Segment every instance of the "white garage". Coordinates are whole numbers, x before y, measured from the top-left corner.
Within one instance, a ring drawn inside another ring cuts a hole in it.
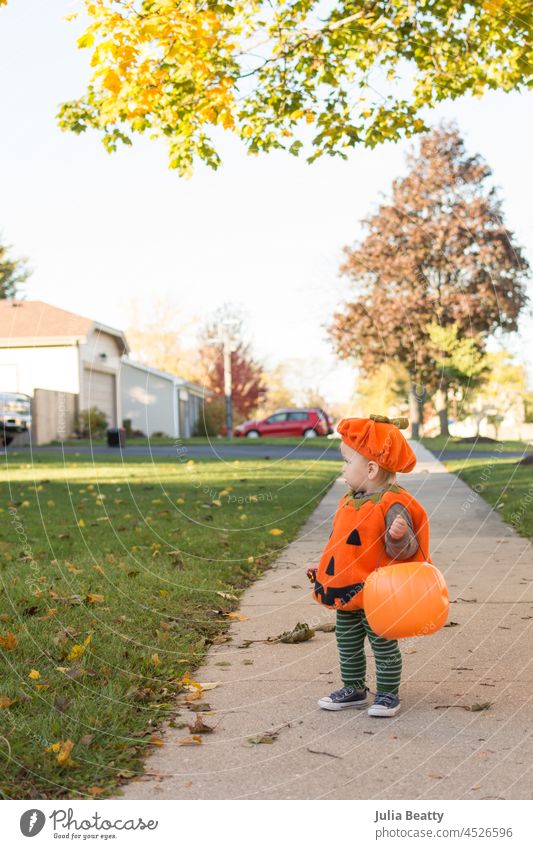
[[[114,427],[117,426],[117,401],[116,378],[114,374],[100,371],[90,368],[84,367],[83,379],[82,383],[83,389],[83,400],[82,409],[89,409],[95,406],[106,415],[108,426]]]

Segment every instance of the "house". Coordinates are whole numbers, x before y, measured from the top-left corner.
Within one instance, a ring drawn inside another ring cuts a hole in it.
[[[71,435],[79,411],[96,407],[104,413],[109,427],[119,426],[129,418],[132,427],[149,435],[156,432],[175,437],[190,436],[198,419],[205,394],[203,388],[185,380],[131,360],[129,356],[130,350],[124,333],[120,330],[40,301],[0,300],[0,391],[13,391],[27,394],[34,399],[33,415],[36,422],[36,444]]]
[[[196,424],[200,417],[203,401],[206,394],[212,393],[191,382],[132,360],[125,356],[121,359],[120,380],[120,391],[123,420],[129,420],[133,429],[141,430],[145,434],[163,433],[177,437],[188,437],[192,435]]]

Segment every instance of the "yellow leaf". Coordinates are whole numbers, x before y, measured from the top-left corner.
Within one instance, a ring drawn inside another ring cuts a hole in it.
[[[270,534],[275,536],[283,534],[285,532],[281,529],[277,528],[274,528],[269,531]]]
[[[8,651],[12,650],[17,647],[18,643],[17,637],[10,631],[6,636],[0,636],[0,647],[5,650]]]
[[[39,680],[41,676],[38,670],[34,669],[32,669],[29,674],[28,677],[33,680]]]
[[[110,69],[105,76],[102,83],[104,87],[116,94],[120,91],[121,87],[121,82],[119,77],[116,72]]]
[[[70,758],[71,752],[75,744],[69,739],[61,742],[60,745],[59,751],[56,758],[57,763],[62,766],[67,765],[74,765]]]
[[[151,657],[152,662],[154,665],[155,666],[159,666],[160,664],[160,659],[158,654],[157,653],[153,653]]]
[[[0,697],[0,709],[6,709],[12,706],[16,701],[16,699],[14,699],[6,697]]]
[[[224,615],[229,619],[235,621],[245,621],[249,619],[249,617],[237,611],[233,612],[231,612]]]
[[[103,602],[104,600],[104,596],[100,594],[87,594],[86,599],[89,603]]]
[[[150,744],[155,746],[159,746],[160,747],[165,745],[165,744],[164,740],[160,737],[153,735],[150,739]]]
[[[83,519],[82,518],[78,520],[78,527],[83,528],[85,527],[85,523]]]
[[[83,655],[92,638],[92,634],[89,634],[88,636],[82,644],[75,644],[72,648],[67,657],[67,660],[71,661],[77,659]]]

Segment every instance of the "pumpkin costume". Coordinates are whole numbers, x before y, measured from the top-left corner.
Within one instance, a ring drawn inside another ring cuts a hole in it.
[[[317,567],[313,595],[314,601],[336,610],[336,638],[339,654],[341,676],[346,690],[335,693],[319,702],[319,707],[336,708],[332,699],[339,698],[353,702],[355,707],[366,705],[366,662],[364,642],[368,636],[376,662],[377,699],[385,693],[385,699],[398,698],[402,668],[402,658],[397,640],[384,639],[372,631],[364,611],[364,584],[370,573],[377,568],[402,559],[432,562],[429,555],[429,531],[427,514],[421,504],[401,486],[395,483],[387,486],[381,491],[371,492],[349,490],[338,502],[330,536]],[[359,454],[391,472],[410,472],[416,464],[416,456],[399,430],[409,425],[407,419],[394,419],[375,415],[368,418],[343,418],[336,427],[343,441]],[[393,557],[391,551],[403,551],[389,543],[388,528],[397,515],[403,515],[409,530],[405,537],[410,539],[405,557],[397,552]],[[400,707],[380,709],[376,715],[393,715]]]
[[[402,504],[409,513],[419,546],[411,560],[432,562],[429,555],[429,531],[427,513],[417,500],[401,486],[393,483],[380,492],[357,493],[358,498],[351,490],[339,500],[333,522],[333,528],[318,565],[313,597],[318,602],[328,607],[346,611],[363,608],[363,589],[366,578],[379,565],[384,567],[395,560],[387,554],[384,541],[387,511],[395,504]],[[337,428],[343,440],[359,453],[391,471],[403,469],[412,470],[417,458],[398,428],[397,422],[405,427],[406,419],[390,420],[381,415],[366,419],[342,419]]]
[[[411,516],[414,530],[419,542],[419,550],[409,559],[419,561],[429,560],[429,532],[426,512],[414,497],[400,486],[395,484],[384,491],[357,498],[350,492],[340,499],[333,521],[333,529],[318,566],[313,596],[315,600],[329,607],[345,610],[352,610],[363,607],[361,590],[367,577],[378,565],[385,566],[394,561],[386,552],[384,541],[386,512],[395,503],[403,504]]]

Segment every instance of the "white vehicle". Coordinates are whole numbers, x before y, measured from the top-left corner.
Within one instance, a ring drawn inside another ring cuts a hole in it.
[[[8,446],[13,440],[16,434],[26,432],[31,426],[31,397],[20,393],[0,392],[0,446]]]

